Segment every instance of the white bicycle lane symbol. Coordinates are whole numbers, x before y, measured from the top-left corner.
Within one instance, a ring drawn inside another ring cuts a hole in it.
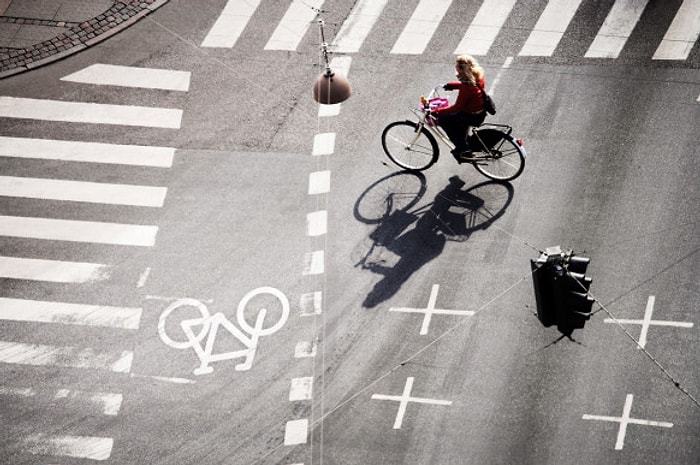
[[[158,332],[162,341],[169,346],[176,349],[184,349],[193,348],[201,362],[200,366],[192,371],[196,375],[200,375],[212,373],[214,369],[209,363],[238,358],[246,358],[243,362],[236,365],[235,370],[239,371],[250,370],[253,362],[260,337],[272,334],[280,329],[287,321],[289,314],[289,303],[285,295],[277,289],[270,287],[261,287],[248,292],[239,303],[236,314],[236,319],[240,329],[229,320],[220,312],[210,315],[206,305],[198,300],[190,298],[181,298],[169,305],[161,314],[158,325]],[[270,327],[264,328],[267,309],[260,309],[255,319],[255,323],[252,327],[245,318],[246,307],[253,298],[262,294],[269,294],[276,298],[281,304],[281,314],[278,321]],[[166,321],[172,312],[183,307],[194,307],[200,312],[201,317],[181,321],[180,325],[187,339],[186,341],[177,341],[171,338],[166,332]],[[212,352],[220,325],[244,345],[246,349],[216,354]],[[196,335],[193,327],[202,326]],[[206,337],[206,343],[201,343]]]

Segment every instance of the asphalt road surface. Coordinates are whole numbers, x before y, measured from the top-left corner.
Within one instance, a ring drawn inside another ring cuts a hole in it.
[[[696,464],[700,462],[699,216],[700,168],[696,154],[700,111],[699,1],[410,1],[244,2],[172,0],[127,30],[70,58],[0,81],[0,158],[0,406],[2,463],[227,464]],[[401,172],[383,153],[379,136],[389,122],[410,118],[420,96],[453,77],[453,58],[458,52],[473,53],[481,62],[499,112],[486,121],[509,124],[528,152],[525,172],[510,184],[489,181],[469,165],[458,165],[442,145],[439,163],[423,173]],[[529,260],[557,244],[591,258],[593,317],[569,338],[538,321]],[[350,79],[353,95],[339,106],[321,107],[311,98],[311,86],[323,68],[313,7],[321,7],[333,65]]]

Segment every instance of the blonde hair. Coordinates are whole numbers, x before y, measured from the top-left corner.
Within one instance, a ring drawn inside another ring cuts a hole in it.
[[[457,70],[456,75],[459,80],[463,82],[467,82],[475,86],[479,80],[483,78],[484,74],[484,70],[472,56],[466,55],[461,55],[456,57],[456,62]]]

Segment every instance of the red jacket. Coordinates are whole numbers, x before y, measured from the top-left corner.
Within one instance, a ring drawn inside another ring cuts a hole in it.
[[[455,89],[459,91],[456,101],[451,105],[433,112],[439,114],[444,114],[456,112],[462,112],[470,114],[476,114],[484,111],[483,98],[482,92],[478,86],[463,82],[457,81],[446,83],[446,89]],[[481,88],[485,88],[485,81],[483,78],[478,81]]]

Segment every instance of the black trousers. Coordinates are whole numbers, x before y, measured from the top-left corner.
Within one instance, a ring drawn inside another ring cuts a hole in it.
[[[485,112],[477,114],[470,114],[459,112],[438,115],[438,124],[444,131],[455,146],[455,153],[460,153],[470,149],[466,140],[467,132],[469,126],[478,126],[482,124],[486,116]]]

